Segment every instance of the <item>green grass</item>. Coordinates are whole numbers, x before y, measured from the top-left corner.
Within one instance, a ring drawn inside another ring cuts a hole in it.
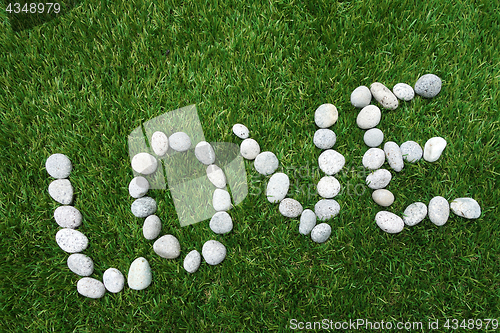
[[[331,3],[324,1],[221,2],[217,5],[192,1],[134,1],[82,1],[65,14],[29,29],[14,31],[6,12],[0,12],[0,248],[3,260],[0,269],[0,331],[132,332],[188,330],[193,332],[288,331],[292,317],[300,321],[365,319],[373,321],[422,321],[500,318],[499,168],[500,32],[500,6],[493,1],[371,1]],[[419,76],[432,72],[443,78],[442,92],[431,101],[418,97],[394,111],[384,111],[380,127],[388,140],[424,142],[432,136],[443,136],[449,144],[438,162],[407,165],[389,185],[397,200],[389,210],[399,214],[413,201],[427,202],[437,194],[450,200],[470,195],[481,204],[483,215],[475,221],[451,215],[447,225],[438,228],[427,220],[394,236],[384,233],[375,225],[374,216],[380,209],[371,199],[371,191],[358,186],[360,196],[345,191],[337,197],[342,212],[330,222],[333,234],[328,242],[319,245],[298,233],[298,220],[285,219],[262,193],[268,178],[257,175],[251,163],[246,163],[251,195],[231,211],[235,229],[222,237],[211,232],[207,221],[181,229],[168,191],[151,191],[159,203],[158,215],[163,220],[163,232],[178,236],[182,247],[181,257],[172,261],[155,256],[151,242],[142,238],[142,220],[131,215],[127,186],[132,177],[127,144],[128,133],[144,122],[176,108],[196,103],[207,141],[240,143],[230,129],[236,122],[246,124],[263,149],[273,151],[292,180],[289,196],[298,199],[305,208],[313,208],[319,197],[306,189],[321,177],[314,171],[320,151],[313,146],[314,110],[323,102],[337,105],[340,120],[331,128],[338,134],[335,148],[346,157],[345,172],[338,176],[343,186],[362,184],[361,157],[366,149],[355,121],[358,111],[348,103],[352,89],[378,81],[391,87],[400,81],[413,85]],[[94,260],[96,279],[110,266],[127,273],[130,263],[139,255],[148,258],[153,270],[153,284],[142,292],[129,289],[94,300],[81,297],[76,290],[77,276],[66,267],[67,256],[55,243],[54,202],[46,191],[51,180],[44,168],[45,159],[53,153],[65,153],[75,166],[70,178],[75,190],[75,206],[84,214],[84,224],[78,229],[89,237],[90,247],[84,252]],[[199,249],[208,238],[223,241],[229,253],[222,265],[211,267],[204,263],[193,276],[183,270],[181,261],[190,250]]]

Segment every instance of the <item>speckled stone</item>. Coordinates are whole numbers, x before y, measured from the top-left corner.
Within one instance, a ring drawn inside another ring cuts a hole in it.
[[[149,183],[147,179],[141,176],[140,176],[133,178],[129,184],[129,193],[131,197],[135,198],[139,198],[144,196],[148,191],[150,187]]]
[[[49,184],[48,190],[49,194],[55,201],[64,205],[68,205],[72,203],[73,197],[73,187],[68,179],[56,179]]]
[[[316,225],[316,215],[313,211],[309,209],[305,209],[302,213],[300,219],[299,229],[299,233],[303,235],[308,235]]]
[[[375,190],[372,194],[372,198],[374,202],[381,206],[386,207],[391,206],[394,201],[394,195],[389,191],[385,189],[377,189],[379,190]]]
[[[55,238],[56,242],[63,251],[70,253],[76,253],[81,252],[87,248],[88,244],[88,238],[82,233],[76,230],[72,229],[64,228],[66,229],[60,229],[56,234]]]
[[[413,141],[407,141],[400,145],[401,152],[404,160],[408,162],[413,163],[417,162],[421,159],[423,155],[423,151],[421,147],[417,142]]]
[[[334,150],[329,149],[321,153],[318,159],[318,163],[320,168],[324,173],[328,175],[332,175],[338,173],[342,169],[345,164],[345,159],[343,155]]]
[[[45,165],[46,170],[50,176],[54,178],[59,179],[67,178],[70,174],[72,170],[72,164],[70,160],[67,156],[63,154],[58,153],[52,155],[47,158]]]
[[[142,218],[144,218],[155,213],[157,209],[156,201],[153,198],[149,197],[142,197],[137,199],[132,203],[131,208],[132,213],[137,217]]]
[[[416,202],[411,204],[405,209],[403,216],[403,219],[404,223],[408,226],[413,226],[421,222],[427,215],[427,207],[424,203],[420,202]]]
[[[192,145],[190,137],[185,133],[183,132],[177,132],[172,134],[169,138],[169,144],[170,146],[174,151],[181,152],[187,151],[191,146]]]
[[[157,132],[154,132],[151,138],[151,147],[156,155],[160,157],[161,157],[165,156],[168,150],[169,146],[169,142],[168,138],[166,134],[160,131],[155,131]]]
[[[433,74],[425,74],[418,79],[414,87],[415,93],[425,98],[432,98],[439,94],[442,84],[441,79],[437,76]]]
[[[400,147],[395,142],[389,141],[384,144],[384,151],[389,165],[394,171],[399,172],[404,168],[404,162]]]
[[[392,178],[391,174],[388,170],[384,169],[379,169],[369,174],[366,178],[366,183],[369,188],[374,189],[379,189],[384,188],[388,185]]]
[[[322,149],[329,149],[333,147],[335,145],[336,141],[336,135],[332,130],[328,129],[318,129],[315,133],[313,138],[313,142],[317,148]]]
[[[391,90],[384,85],[378,82],[371,83],[370,90],[372,95],[383,108],[391,110],[395,110],[399,104],[398,100]]]
[[[382,143],[384,138],[384,134],[383,133],[380,129],[376,128],[373,128],[366,131],[363,138],[366,145],[373,148],[380,146]]]
[[[398,216],[393,213],[386,211],[381,211],[376,214],[375,219],[377,225],[384,231],[391,234],[398,233],[402,231],[404,227],[404,223],[402,219]]]
[[[393,92],[396,97],[401,100],[407,101],[411,101],[414,97],[415,94],[413,88],[409,85],[405,83],[397,83],[393,88]]]
[[[364,129],[369,129],[375,127],[380,123],[381,117],[381,112],[379,108],[377,106],[373,105],[369,105],[365,107],[359,112],[359,113],[357,117],[356,122],[359,128]]]
[[[215,187],[220,188],[224,188],[226,185],[226,178],[224,173],[222,169],[216,165],[212,164],[207,167],[207,176],[210,181]]]
[[[340,211],[340,206],[336,200],[332,199],[322,199],[315,204],[315,210],[314,210],[318,220],[324,221],[335,217]]]
[[[148,153],[143,152],[137,154],[132,158],[131,165],[134,171],[141,174],[146,175],[152,174],[156,171],[158,164],[157,159],[152,155]]]
[[[149,215],[145,220],[142,228],[143,234],[144,237],[149,240],[153,240],[157,238],[159,235],[161,231],[161,222],[160,218],[156,215]]]
[[[125,282],[125,278],[124,276],[118,269],[114,268],[109,268],[104,272],[103,277],[103,282],[105,287],[108,291],[113,293],[117,293],[123,290]]]
[[[469,219],[476,219],[480,217],[481,213],[481,209],[479,203],[475,200],[471,198],[457,198],[452,201],[450,205],[451,209],[453,213],[459,216]]]
[[[217,188],[214,192],[213,195],[213,206],[216,211],[226,211],[230,209],[231,207],[231,200],[229,192],[225,190]]]
[[[440,196],[436,196],[430,200],[428,207],[428,214],[429,218],[435,225],[440,226],[444,225],[447,221],[449,217],[450,207],[448,202],[445,198]]]
[[[219,211],[221,212],[216,212],[212,217],[209,224],[210,228],[214,233],[219,234],[225,234],[229,232],[233,229],[233,224],[231,216],[226,212],[224,211]]]
[[[317,190],[319,195],[324,198],[332,198],[338,195],[339,191],[340,193],[341,186],[339,182],[335,177],[331,176],[325,176],[320,179],[320,180],[317,185]]]
[[[447,143],[445,139],[441,137],[433,137],[427,141],[424,147],[424,149],[423,158],[428,162],[434,162],[438,160],[446,147]]]
[[[313,228],[311,232],[311,238],[314,242],[318,243],[322,243],[326,242],[329,238],[331,234],[331,226],[326,223],[320,223]]]
[[[202,251],[202,255],[205,261],[210,265],[216,265],[221,263],[225,258],[227,253],[226,248],[223,244],[215,240],[210,240],[203,244]]]
[[[385,160],[385,154],[383,150],[379,148],[371,148],[367,150],[363,156],[362,163],[364,167],[371,170],[375,170],[378,169],[384,164]]]
[[[178,240],[175,236],[169,234],[161,237],[154,242],[153,247],[154,252],[163,258],[169,259],[173,259],[177,258],[180,254],[180,244]]]
[[[84,296],[89,298],[96,299],[103,297],[105,293],[105,288],[103,283],[93,278],[85,277],[80,279],[77,283],[77,289],[78,293]]]
[[[61,227],[66,228],[70,228],[74,229],[80,226],[82,222],[82,216],[79,210],[72,206],[60,206],[54,210],[54,218],[57,224]]]
[[[353,106],[357,108],[362,108],[370,104],[372,96],[369,88],[365,86],[359,86],[352,92],[350,97],[350,101]]]
[[[67,260],[67,264],[70,270],[76,274],[82,276],[89,276],[93,273],[94,269],[94,265],[91,258],[83,254],[79,253],[74,253],[69,256]]]
[[[130,288],[134,290],[142,290],[147,288],[151,283],[152,279],[152,275],[150,266],[147,260],[143,257],[139,257],[133,261],[129,269],[127,281]]]
[[[320,105],[316,110],[315,113],[315,122],[318,127],[323,128],[327,128],[335,124],[338,118],[338,113],[337,108],[332,104],[328,103]]]
[[[266,196],[269,202],[273,203],[277,203],[283,200],[286,196],[288,192],[290,183],[289,178],[286,174],[282,173],[274,173],[269,180],[266,190]]]
[[[210,165],[214,163],[215,161],[215,152],[213,148],[209,143],[205,141],[201,141],[196,145],[195,150],[195,155],[198,160],[202,163],[206,165]]]
[[[249,137],[249,131],[247,127],[242,124],[234,124],[232,128],[233,133],[239,138],[241,139],[245,139]]]
[[[249,160],[253,160],[259,155],[260,151],[260,147],[258,143],[254,139],[248,138],[244,140],[243,141],[240,146],[240,153],[245,159]]]
[[[279,206],[279,210],[282,215],[286,217],[293,218],[297,217],[302,213],[303,209],[302,205],[296,200],[291,198],[286,198],[281,201]]]
[[[201,262],[201,254],[196,250],[191,250],[186,256],[184,260],[183,265],[184,269],[189,273],[194,273],[199,269]]]
[[[279,165],[279,162],[275,154],[271,152],[267,151],[261,153],[255,158],[254,165],[256,171],[263,175],[269,175],[274,173],[277,169]]]

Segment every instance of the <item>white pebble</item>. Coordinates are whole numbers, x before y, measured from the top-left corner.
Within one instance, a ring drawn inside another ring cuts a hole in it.
[[[249,131],[247,127],[241,124],[235,124],[232,129],[234,134],[241,139],[245,139],[249,137]]]
[[[395,110],[399,104],[398,100],[391,90],[384,85],[378,82],[371,83],[370,90],[372,95],[383,108],[391,110]]]
[[[407,101],[411,101],[414,97],[415,94],[413,88],[409,85],[405,83],[397,83],[393,88],[393,92],[396,97],[401,100]]]
[[[459,216],[469,219],[476,219],[480,217],[481,213],[481,209],[479,203],[475,200],[471,198],[457,198],[452,201],[450,205],[451,209],[453,213]]]
[[[297,217],[302,213],[303,209],[302,205],[296,200],[291,198],[285,198],[280,202],[279,209],[280,212],[283,216],[291,218],[295,218]]]
[[[308,235],[315,226],[316,224],[316,215],[313,211],[309,209],[305,209],[302,213],[300,219],[299,229],[299,233],[303,235]]]
[[[313,138],[313,142],[317,148],[322,149],[329,149],[333,147],[335,145],[336,141],[336,135],[332,130],[328,129],[318,129],[315,133]]]
[[[359,128],[364,129],[369,129],[375,127],[380,123],[381,117],[381,112],[379,108],[377,106],[373,105],[369,105],[365,107],[359,112],[359,113],[357,117],[356,122]]]
[[[416,202],[411,204],[405,209],[403,216],[404,223],[408,226],[413,226],[419,223],[426,217],[427,213],[427,207],[424,203],[420,202]]]
[[[169,141],[167,135],[161,131],[157,131],[153,133],[151,140],[151,147],[156,155],[160,157],[161,157],[165,156],[168,150],[169,145]]]
[[[380,168],[383,164],[385,161],[385,154],[383,150],[379,148],[371,148],[367,150],[363,156],[362,163],[364,167],[371,170],[375,170]]]
[[[93,273],[94,269],[94,265],[91,258],[83,254],[79,253],[74,253],[69,256],[67,260],[67,264],[70,270],[76,274],[82,276],[89,276]]]
[[[390,141],[385,143],[384,148],[385,155],[389,164],[391,168],[397,172],[400,172],[404,167],[404,163],[403,158],[400,147],[394,142]]]
[[[438,160],[439,159],[447,144],[446,140],[444,138],[440,137],[433,137],[427,141],[424,147],[424,149],[423,158],[428,162],[434,162]]]
[[[383,141],[384,137],[384,136],[383,132],[379,129],[377,128],[373,128],[366,131],[363,138],[366,145],[373,148],[380,146]]]
[[[248,160],[252,160],[256,158],[259,155],[260,151],[260,147],[258,143],[253,139],[249,138],[244,140],[243,141],[240,146],[240,153],[244,158]]]
[[[207,176],[210,181],[215,187],[220,188],[224,188],[226,185],[226,178],[224,173],[222,169],[216,165],[212,164],[207,167]]]
[[[70,228],[74,229],[80,226],[82,222],[82,216],[79,210],[72,206],[60,206],[54,210],[54,219],[58,225],[64,228]]]
[[[215,152],[213,148],[209,143],[205,141],[201,141],[196,145],[195,150],[195,155],[198,160],[202,163],[206,165],[210,165],[214,163],[215,161]]]
[[[413,163],[417,162],[421,159],[423,155],[423,151],[421,147],[417,142],[413,141],[407,141],[400,145],[401,152],[404,160]]]
[[[94,299],[100,298],[104,296],[105,292],[105,288],[103,283],[93,278],[85,277],[80,279],[77,283],[77,290],[79,294],[86,297]]]
[[[224,211],[219,211],[221,212],[216,212],[212,217],[209,224],[210,228],[214,233],[219,234],[225,234],[229,232],[233,229],[233,224],[231,216],[226,212]]]
[[[154,173],[156,171],[158,164],[157,160],[155,157],[148,153],[142,152],[144,153],[139,153],[135,155],[132,159],[131,164],[133,170],[140,174],[147,175]]]
[[[210,240],[203,244],[202,251],[202,255],[205,261],[210,265],[216,265],[220,263],[225,259],[227,251],[225,246],[221,243],[215,240]]]
[[[436,196],[430,200],[428,207],[428,214],[429,218],[435,225],[440,226],[444,225],[447,221],[449,217],[450,207],[448,202],[445,198],[440,196]]]
[[[388,185],[392,178],[391,174],[388,170],[384,169],[379,169],[369,174],[366,178],[366,183],[370,189],[379,189],[384,188]]]
[[[284,199],[288,192],[290,183],[289,178],[286,174],[282,173],[274,173],[269,180],[266,190],[266,196],[269,202],[273,203],[277,203]]]
[[[55,201],[64,205],[71,204],[73,199],[73,187],[68,179],[56,179],[49,184],[48,190],[49,194]]]
[[[129,184],[129,193],[131,197],[135,198],[139,198],[144,196],[148,191],[150,187],[149,183],[147,179],[141,176],[138,176],[133,178]]]
[[[118,269],[114,268],[109,268],[104,272],[103,277],[103,282],[105,287],[108,291],[113,293],[117,293],[123,290],[125,282],[125,280],[124,276]]]
[[[338,173],[342,169],[345,164],[345,159],[343,155],[334,150],[326,150],[321,153],[318,159],[318,163],[320,168],[324,173],[328,175],[332,175]]]
[[[384,231],[391,234],[398,233],[402,231],[404,227],[404,223],[402,219],[398,216],[390,212],[386,211],[381,211],[376,214],[375,219],[377,225]]]
[[[184,260],[183,265],[184,269],[189,273],[193,273],[197,271],[200,266],[201,262],[201,254],[196,250],[191,250],[186,256]]]
[[[130,289],[137,290],[142,290],[147,288],[151,283],[152,279],[152,275],[150,266],[147,260],[143,257],[139,257],[133,261],[129,269],[128,276],[128,284]]]
[[[140,218],[144,218],[155,213],[157,209],[156,201],[153,198],[149,197],[143,197],[136,199],[131,205],[131,211],[135,216]]]
[[[214,192],[213,195],[213,206],[216,211],[226,211],[230,209],[231,207],[231,200],[229,192],[225,190],[217,188]]]
[[[323,221],[334,217],[340,212],[340,206],[336,200],[332,199],[322,199],[315,204],[315,213],[318,219]]]
[[[375,190],[372,194],[372,198],[374,202],[381,206],[386,207],[391,206],[394,201],[394,195],[389,191],[385,189],[377,189],[379,190]]]
[[[157,238],[159,235],[161,231],[161,222],[160,218],[156,215],[149,215],[145,220],[142,228],[144,237],[149,240],[153,240]]]
[[[317,191],[320,196],[324,198],[332,198],[334,197],[340,192],[341,186],[339,182],[335,177],[331,176],[325,176],[320,179],[320,180],[317,185]]]
[[[57,153],[52,155],[47,159],[45,164],[46,170],[50,176],[54,178],[59,179],[67,178],[70,174],[72,170],[72,164],[70,160],[66,155]]]
[[[76,253],[81,252],[87,248],[88,244],[88,238],[84,234],[79,231],[72,229],[64,228],[66,229],[60,229],[56,234],[55,239],[56,237],[56,242],[63,251],[70,253]]]
[[[277,169],[279,165],[279,162],[275,154],[271,152],[267,151],[261,153],[255,158],[254,165],[256,171],[263,175],[269,175],[274,173]]]
[[[436,96],[440,92],[442,83],[440,78],[433,74],[425,74],[418,79],[415,85],[414,89],[417,94],[423,97],[428,98],[432,98]]]
[[[191,146],[191,140],[187,133],[181,132],[177,132],[173,134],[172,134],[169,139],[169,144],[170,146],[174,151],[181,152],[187,151]]]
[[[359,86],[352,92],[350,97],[350,101],[353,106],[357,108],[362,108],[370,104],[372,96],[369,88],[365,86]]]
[[[333,125],[337,121],[338,117],[338,113],[337,109],[333,104],[327,103],[328,104],[323,104],[318,107],[315,112],[315,122],[318,127],[323,128],[327,128]]]
[[[319,243],[324,243],[330,237],[331,233],[331,228],[329,224],[325,223],[320,223],[313,228],[311,232],[311,238],[314,242]]]
[[[169,234],[161,237],[153,243],[153,248],[154,252],[163,258],[169,259],[173,259],[177,258],[180,254],[180,244],[178,240],[175,236]]]

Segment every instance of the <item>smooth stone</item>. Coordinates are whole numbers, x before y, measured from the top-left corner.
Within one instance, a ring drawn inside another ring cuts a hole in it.
[[[372,95],[369,88],[365,86],[360,86],[355,89],[352,92],[350,97],[350,101],[353,106],[357,108],[362,108],[370,104],[372,96]]]
[[[398,233],[402,231],[404,227],[404,223],[402,218],[398,216],[393,213],[386,211],[381,211],[376,214],[375,219],[377,225],[384,231],[391,234]]]
[[[231,200],[229,192],[225,190],[217,188],[214,192],[213,195],[213,206],[216,211],[226,211],[230,209],[231,207]]]
[[[385,160],[385,154],[383,150],[379,148],[371,148],[367,150],[363,156],[362,163],[364,167],[371,170],[375,170],[378,169],[384,164]]]
[[[244,140],[243,141],[240,146],[240,153],[245,159],[249,160],[253,160],[259,155],[260,151],[260,147],[258,143],[254,139],[248,138]]]
[[[133,214],[137,217],[142,218],[144,218],[155,213],[157,209],[156,201],[153,198],[149,197],[143,197],[136,199],[131,205],[131,210]]]
[[[419,78],[415,84],[414,89],[415,93],[425,98],[432,98],[436,96],[440,92],[442,84],[441,79],[437,76],[433,74],[425,74]]]
[[[207,176],[210,181],[214,186],[218,188],[222,188],[226,187],[226,178],[224,173],[222,169],[216,165],[212,164],[207,167]]]
[[[154,252],[158,255],[163,258],[169,259],[173,259],[177,258],[180,254],[180,244],[177,238],[172,235],[168,234],[161,237],[153,243],[153,248]]]
[[[384,134],[383,133],[380,129],[376,128],[373,128],[366,131],[363,138],[366,145],[373,148],[380,146],[382,143],[384,138]]]
[[[169,144],[170,146],[174,151],[181,152],[187,151],[191,146],[191,140],[189,136],[186,133],[182,132],[177,132],[173,134],[172,134],[169,139]]]
[[[269,175],[274,173],[277,169],[279,165],[279,162],[275,154],[271,152],[267,151],[261,153],[255,158],[254,165],[256,171],[263,175]]]
[[[404,163],[402,153],[400,147],[395,142],[389,141],[384,144],[384,151],[389,165],[394,171],[399,172],[404,168]]]
[[[216,265],[220,263],[225,259],[227,251],[225,246],[221,243],[215,240],[210,240],[205,242],[202,248],[202,255],[205,261],[210,265]]]
[[[166,134],[160,131],[157,131],[153,133],[151,140],[151,147],[156,155],[160,157],[161,157],[165,156],[168,150],[169,146],[169,142],[168,138]]]
[[[54,210],[54,219],[58,225],[64,228],[69,228],[74,229],[80,226],[82,222],[82,216],[79,210],[72,206],[60,206]]]
[[[141,176],[138,176],[133,178],[129,184],[129,193],[131,197],[135,198],[139,198],[144,196],[148,191],[150,187],[149,183],[147,179]]]
[[[183,264],[184,269],[189,273],[193,273],[197,271],[199,269],[201,262],[201,255],[197,250],[193,250],[187,254],[185,258]]]
[[[299,233],[303,235],[308,235],[316,225],[316,215],[313,211],[309,209],[305,209],[302,213],[300,219],[299,229]]]
[[[233,224],[231,216],[226,212],[224,211],[219,211],[214,214],[211,219],[209,224],[210,228],[214,233],[219,234],[225,234],[229,232],[233,229]]]
[[[451,201],[450,207],[454,214],[469,219],[475,219],[479,218],[481,214],[481,210],[480,206],[477,201],[471,198],[458,198]]]
[[[397,97],[393,94],[391,90],[384,85],[378,82],[371,83],[370,90],[372,95],[383,108],[391,110],[395,110],[399,104]]]
[[[235,135],[241,139],[245,139],[249,137],[249,131],[247,127],[242,124],[235,124],[234,126],[233,124],[232,130]]]
[[[283,200],[286,196],[288,192],[290,183],[289,178],[286,174],[282,173],[276,173],[272,175],[268,182],[266,190],[266,196],[269,202],[273,203],[277,203]]]
[[[322,149],[329,149],[333,147],[335,145],[336,141],[336,135],[332,130],[328,129],[318,129],[315,133],[313,138],[313,142],[317,148]]]
[[[67,228],[61,229],[56,233],[55,239],[56,237],[56,242],[63,251],[70,253],[77,253],[82,251],[86,249],[88,245],[88,238],[84,234],[79,231],[72,229]]]
[[[342,169],[345,164],[345,159],[343,155],[334,150],[329,149],[321,153],[318,159],[318,163],[320,168],[324,173],[328,175],[332,175],[338,173]]]
[[[328,103],[320,105],[317,109],[316,108],[314,119],[315,117],[315,122],[318,127],[323,128],[327,128],[335,124],[338,118],[338,111],[336,107],[332,104]]]
[[[427,141],[424,147],[424,149],[423,158],[428,162],[434,162],[438,160],[439,159],[447,144],[446,140],[444,138],[440,137],[433,137]]]
[[[150,266],[147,260],[143,257],[139,257],[133,261],[130,266],[127,280],[129,288],[136,290],[142,290],[147,288],[151,284],[152,280],[152,275]]]
[[[423,155],[423,151],[421,147],[417,142],[413,141],[407,141],[402,144],[401,143],[400,149],[404,160],[408,162],[413,163],[417,162],[421,159]]]
[[[339,182],[335,177],[331,176],[325,176],[320,179],[320,180],[317,185],[317,191],[320,196],[324,198],[332,198],[336,196],[340,192],[341,186]]]
[[[356,122],[359,128],[364,129],[369,129],[375,127],[380,123],[381,117],[381,112],[379,108],[377,106],[373,105],[369,105],[365,107],[359,112],[359,113],[357,117]]]
[[[54,178],[59,179],[67,178],[70,174],[72,170],[72,164],[70,160],[67,156],[63,154],[58,153],[52,155],[47,158],[45,165],[46,170],[50,176]]]
[[[386,187],[390,182],[392,178],[391,174],[388,170],[384,169],[379,169],[369,174],[366,178],[366,183],[369,188],[374,189],[381,189]]]
[[[118,269],[114,268],[109,268],[104,272],[103,277],[103,283],[105,287],[108,291],[113,293],[117,293],[123,290],[125,283],[125,278],[124,276]]]
[[[377,189],[379,190],[375,190],[372,194],[372,198],[374,202],[381,206],[386,207],[391,206],[395,199],[393,194],[389,190],[383,189]]]
[[[79,253],[74,253],[69,256],[67,260],[67,264],[70,270],[76,274],[82,276],[89,276],[93,273],[94,269],[94,265],[91,258],[83,254]]]
[[[201,141],[196,145],[195,150],[195,155],[198,160],[202,163],[206,165],[210,165],[214,163],[215,161],[215,152],[213,148],[209,143],[205,141]]]
[[[393,88],[393,92],[396,97],[401,100],[407,101],[411,101],[413,99],[415,94],[413,88],[409,85],[405,83],[397,83]]]
[[[404,223],[408,226],[413,226],[419,223],[426,217],[427,213],[427,207],[424,203],[420,202],[416,202],[411,204],[405,209],[403,218]]]
[[[161,231],[161,222],[160,218],[156,215],[149,215],[145,220],[142,228],[144,237],[149,240],[153,240],[157,238],[159,235]]]
[[[447,221],[449,217],[450,207],[449,203],[445,198],[440,196],[436,196],[430,200],[428,207],[428,214],[429,218],[435,225],[440,226],[444,225]]]
[[[319,243],[324,243],[330,237],[331,233],[331,226],[326,223],[320,223],[313,228],[311,232],[311,238],[314,242]]]
[[[318,219],[323,221],[328,219],[333,218],[340,212],[340,206],[336,200],[332,199],[322,199],[315,204],[315,213]]]
[[[297,217],[302,213],[303,209],[302,205],[296,200],[291,198],[284,198],[280,203],[279,207],[279,211],[282,215],[286,217],[293,218]]]
[[[147,175],[154,173],[157,169],[158,163],[157,159],[152,155],[148,153],[142,152],[144,153],[139,153],[135,155],[132,159],[131,164],[133,170],[140,174]]]
[[[48,190],[49,194],[55,201],[64,205],[72,204],[73,196],[73,187],[68,179],[56,179],[49,184]]]
[[[77,289],[78,293],[84,296],[89,298],[96,299],[103,297],[105,293],[105,288],[104,284],[100,281],[93,278],[85,277],[80,279],[77,283]]]

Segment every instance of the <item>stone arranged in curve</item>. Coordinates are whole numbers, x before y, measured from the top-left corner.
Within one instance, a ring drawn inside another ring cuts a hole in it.
[[[128,274],[127,280],[129,288],[136,290],[142,290],[147,288],[151,284],[152,280],[152,275],[150,266],[147,260],[143,257],[138,257],[131,263]]]
[[[91,276],[94,270],[94,266],[93,262],[91,258],[83,254],[79,253],[74,253],[69,256],[67,260],[67,264],[69,269],[76,274],[82,276]]]
[[[404,227],[404,223],[402,218],[393,213],[386,211],[381,211],[376,214],[375,219],[376,224],[384,231],[391,234],[398,233],[402,231]]]
[[[451,201],[450,207],[454,214],[469,219],[475,219],[479,218],[481,214],[481,210],[480,206],[478,202],[472,198],[458,198]]]
[[[65,228],[69,228],[74,229],[80,226],[82,222],[82,216],[79,210],[72,206],[60,206],[54,210],[54,218],[56,222],[60,227]]]
[[[363,108],[368,105],[369,105],[371,101],[372,95],[369,88],[365,86],[360,86],[355,89],[352,92],[350,97],[350,101],[353,106],[357,108]]]
[[[389,165],[394,171],[399,172],[404,168],[404,163],[402,153],[400,148],[396,143],[392,141],[389,141],[385,143],[384,148],[384,152]]]
[[[104,272],[103,277],[103,283],[106,289],[107,290],[112,293],[117,293],[123,290],[125,282],[125,278],[121,272],[118,269],[114,268],[109,268]]]
[[[391,110],[395,110],[399,104],[398,100],[391,90],[381,83],[375,82],[370,85],[370,90],[372,95],[383,108]]]
[[[45,165],[46,170],[51,177],[58,179],[62,179],[67,178],[70,174],[72,170],[72,164],[69,158],[63,154],[57,153],[53,154],[47,158]]]
[[[406,226],[413,226],[419,223],[423,220],[424,220],[427,215],[427,207],[424,203],[420,202],[417,202],[410,204],[405,210],[403,214],[403,220]]]
[[[202,255],[205,261],[210,265],[216,265],[222,262],[225,258],[227,253],[226,248],[223,244],[215,240],[210,240],[205,242],[202,248]]]
[[[356,121],[357,124],[359,128],[364,129],[370,129],[375,127],[380,123],[381,117],[381,112],[379,108],[377,106],[373,105],[369,105],[361,109],[361,110],[358,114]]]
[[[338,111],[336,107],[332,104],[328,103],[320,105],[317,109],[316,109],[314,117],[316,125],[320,128],[327,128],[335,124],[338,118]]]
[[[201,262],[201,255],[197,250],[193,250],[187,254],[184,260],[183,264],[183,268],[189,273],[193,273],[197,271],[200,266]]]
[[[380,129],[376,128],[371,128],[365,132],[363,139],[364,139],[364,143],[369,147],[376,148],[374,147],[379,147],[382,143],[384,138],[384,134],[383,133]]]
[[[408,162],[413,163],[417,162],[422,158],[423,154],[423,150],[419,144],[417,142],[413,141],[407,141],[402,144],[401,144],[400,148],[403,159]]]
[[[329,129],[321,128],[316,131],[313,138],[313,142],[317,148],[322,149],[329,149],[333,147],[335,145],[336,141],[336,135],[333,131]]]
[[[423,158],[428,162],[434,162],[438,160],[446,147],[447,143],[445,139],[441,137],[433,137],[427,141],[424,147]]]
[[[232,130],[235,135],[241,139],[245,139],[249,137],[249,131],[247,127],[245,125],[241,124],[235,124],[234,126],[233,124]]]
[[[321,153],[318,159],[318,163],[319,167],[324,173],[328,175],[332,175],[338,173],[342,169],[345,164],[345,159],[343,155],[334,150],[330,149]]]
[[[286,196],[288,192],[290,184],[289,178],[286,174],[282,173],[276,173],[271,176],[268,182],[266,190],[266,196],[269,202],[273,203],[277,203],[283,200]]]
[[[428,215],[431,222],[438,226],[444,225],[447,221],[449,217],[450,207],[448,201],[444,198],[440,196],[436,196],[430,200],[428,207]]]
[[[378,189],[372,192],[372,200],[373,198],[374,202],[383,207],[387,207],[391,206],[394,202],[394,195],[389,190],[383,189]]]
[[[393,88],[393,92],[394,94],[399,100],[410,101],[414,98],[415,93],[412,87],[409,85],[405,83],[397,83]]]
[[[77,283],[77,292],[86,297],[95,299],[103,297],[105,293],[105,288],[104,284],[100,281],[93,278],[85,277],[80,279]]]
[[[68,179],[56,179],[49,184],[48,190],[49,194],[55,201],[64,205],[68,205],[72,203],[73,199],[73,187]]]
[[[414,89],[415,93],[425,98],[432,98],[438,95],[441,90],[442,83],[440,78],[434,74],[425,74],[419,78],[415,84]]]
[[[274,173],[277,169],[279,165],[279,162],[275,154],[269,151],[266,151],[261,153],[256,157],[254,162],[254,166],[257,172],[263,175],[270,175]]]

